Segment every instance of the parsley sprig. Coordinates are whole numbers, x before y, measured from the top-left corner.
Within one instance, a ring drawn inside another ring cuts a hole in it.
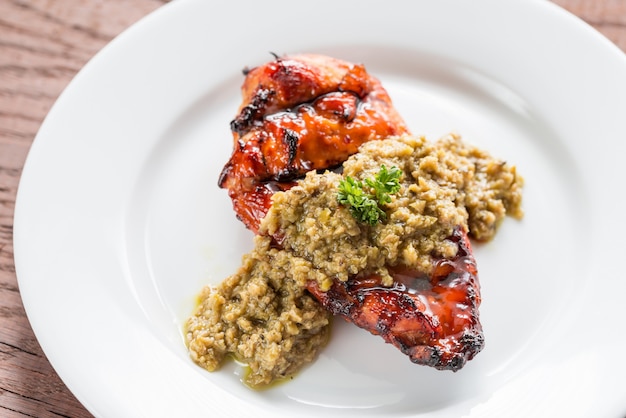
[[[373,178],[367,178],[364,183],[349,176],[339,182],[338,202],[349,209],[353,217],[359,221],[373,226],[387,217],[382,207],[384,205],[391,202],[391,195],[396,193],[400,190],[400,186],[399,182],[402,172],[395,166],[388,170],[385,165],[382,165],[377,175]]]

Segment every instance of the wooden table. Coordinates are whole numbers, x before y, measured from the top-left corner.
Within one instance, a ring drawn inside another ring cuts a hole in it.
[[[140,18],[166,3],[169,0],[0,0],[0,417],[87,417],[91,416],[62,383],[43,353],[31,329],[22,304],[17,284],[13,259],[12,230],[13,213],[18,182],[27,153],[40,124],[56,99],[72,78],[92,56],[115,36]],[[574,13],[595,27],[626,52],[626,0],[553,0],[558,4]]]

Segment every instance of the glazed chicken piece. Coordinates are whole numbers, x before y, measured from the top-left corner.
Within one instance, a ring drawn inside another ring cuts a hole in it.
[[[407,127],[392,105],[390,97],[377,79],[368,74],[363,66],[320,55],[281,56],[264,65],[243,72],[246,76],[242,89],[243,102],[231,126],[234,139],[234,149],[230,159],[223,169],[218,182],[219,187],[228,189],[237,217],[256,234],[259,223],[269,209],[271,196],[275,191],[289,189],[295,180],[311,170],[331,168],[340,164],[357,151],[364,142],[407,133]]]
[[[458,371],[484,347],[484,339],[481,325],[478,319],[478,310],[481,300],[476,265],[467,235],[462,227],[457,227],[448,239],[457,245],[457,253],[454,258],[433,260],[435,265],[433,273],[428,277],[416,271],[397,269],[391,273],[396,281],[391,288],[382,286],[380,277],[373,275],[365,277],[352,277],[347,282],[334,281],[330,290],[323,292],[316,281],[309,281],[307,289],[327,310],[382,338],[410,357],[412,362],[442,370]]]
[[[314,55],[300,55],[288,57],[277,57],[274,61],[245,72],[246,78],[242,88],[243,102],[231,126],[234,138],[234,150],[219,179],[219,186],[227,189],[237,216],[251,231],[258,233],[259,224],[271,205],[271,196],[277,191],[290,189],[296,180],[310,170],[331,168],[340,165],[365,142],[408,133],[405,123],[393,107],[390,98],[379,81],[367,73],[362,65],[355,65],[329,57]],[[437,266],[429,278],[418,272],[398,269],[394,273],[395,284],[391,287],[383,287],[378,276],[353,277],[346,282],[335,281],[330,290],[322,291],[314,280],[308,283],[308,290],[326,309],[365,329],[397,347],[415,363],[456,371],[483,348],[482,330],[478,318],[480,295],[476,267],[466,231],[459,227],[449,239],[458,245],[458,255],[453,259],[432,260]],[[276,245],[280,246],[280,237],[275,237]]]

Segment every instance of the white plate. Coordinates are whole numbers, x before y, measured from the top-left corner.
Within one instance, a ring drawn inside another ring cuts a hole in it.
[[[117,38],[85,67],[58,100],[36,138],[22,176],[15,216],[15,258],[20,288],[29,319],[48,358],[68,386],[93,414],[103,417],[242,416],[467,416],[624,416],[626,412],[626,364],[620,356],[626,345],[623,296],[626,285],[621,266],[626,248],[626,223],[623,219],[626,142],[626,58],[615,46],[577,19],[546,1],[454,0],[391,2],[321,0],[294,7],[292,2],[217,2],[178,0],[162,8]],[[271,59],[270,53],[319,52],[366,64],[369,71],[380,77],[414,133],[435,138],[453,130],[462,134],[465,139],[515,163],[526,179],[524,221],[506,220],[494,242],[476,247],[484,299],[481,312],[487,342],[485,350],[457,374],[416,366],[377,338],[337,320],[332,341],[319,360],[290,382],[260,393],[248,390],[240,382],[233,364],[219,373],[207,373],[189,361],[180,330],[203,283],[216,283],[237,268],[241,254],[251,248],[251,235],[235,219],[225,191],[216,188],[217,177],[232,148],[229,124],[238,104],[242,69]]]

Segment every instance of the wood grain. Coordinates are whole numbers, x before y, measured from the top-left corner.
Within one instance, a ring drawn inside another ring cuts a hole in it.
[[[0,417],[66,417],[79,418],[91,416],[64,385],[45,357],[29,325],[18,290],[13,259],[12,234],[12,219],[19,178],[30,145],[45,116],[63,89],[91,57],[115,36],[139,19],[164,4],[166,0],[1,0],[0,5]]]
[[[576,15],[599,31],[619,47],[622,51],[626,51],[626,1],[622,0],[553,0],[553,2]]]
[[[63,417],[82,418],[91,416],[69,391],[56,374],[43,353],[29,325],[21,300],[15,274],[12,240],[12,224],[16,193],[22,168],[31,143],[45,116],[56,99],[72,78],[91,57],[115,36],[139,19],[164,4],[168,0],[0,0],[0,417]],[[626,0],[553,0],[558,4],[581,18],[596,28],[626,52]]]

